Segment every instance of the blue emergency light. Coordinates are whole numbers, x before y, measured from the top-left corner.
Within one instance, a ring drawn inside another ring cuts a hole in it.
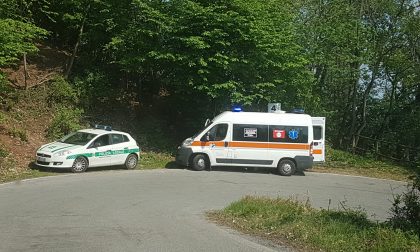
[[[233,106],[232,111],[233,112],[242,112],[242,107],[238,106]]]
[[[291,113],[300,114],[304,114],[305,112],[303,108],[295,108],[291,110]]]

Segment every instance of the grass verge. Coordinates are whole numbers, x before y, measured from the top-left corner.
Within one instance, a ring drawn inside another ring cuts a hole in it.
[[[1,170],[0,173],[0,183],[4,183],[8,182],[21,180],[26,179],[42,177],[57,175],[58,175],[58,173],[48,172],[31,169],[27,169],[23,170]]]
[[[279,198],[275,199],[248,196],[231,204],[223,210],[208,213],[208,218],[220,224],[231,227],[245,233],[268,239],[275,243],[292,247],[298,250],[311,251],[420,251],[420,241],[417,235],[392,228],[386,223],[378,223],[368,220],[364,212],[352,210],[341,211],[329,210],[318,210],[311,207],[308,203],[304,204],[292,199],[287,200]]]
[[[390,162],[376,160],[372,158],[362,156],[343,151],[330,148],[327,148],[326,154],[326,162],[321,165],[315,165],[312,171],[318,172],[343,174],[363,176],[377,178],[390,179],[403,181],[407,181],[409,177],[415,174],[415,170],[407,167],[398,165],[394,163]]]
[[[167,167],[174,162],[174,158],[171,154],[163,152],[157,152],[150,151],[146,152],[141,152],[140,155],[140,169],[156,169],[163,168]]]

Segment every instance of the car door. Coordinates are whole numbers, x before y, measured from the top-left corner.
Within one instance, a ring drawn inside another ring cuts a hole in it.
[[[325,117],[312,117],[313,131],[313,152],[314,162],[325,162]]]
[[[119,165],[124,164],[128,154],[127,150],[129,149],[127,143],[124,138],[122,134],[110,134],[111,138],[111,148],[112,155],[110,159],[110,165]]]
[[[88,148],[93,154],[89,159],[89,166],[93,167],[98,166],[108,166],[112,163],[110,163],[110,159],[112,155],[110,136],[110,134],[107,134],[97,137]]]
[[[229,147],[229,123],[220,123],[215,125],[208,131],[203,136],[201,141],[206,144],[202,147],[205,148],[205,152],[208,153],[209,157],[212,162],[212,165],[216,164],[223,165],[230,164],[232,159],[232,154]]]

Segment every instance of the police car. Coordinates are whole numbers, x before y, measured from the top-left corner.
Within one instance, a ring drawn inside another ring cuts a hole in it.
[[[72,172],[78,173],[83,172],[89,167],[124,165],[128,169],[135,169],[138,163],[140,151],[139,147],[134,139],[127,133],[113,130],[110,126],[95,125],[95,129],[84,129],[70,134],[57,141],[41,146],[36,153],[36,164],[39,166],[53,168],[70,168]]]

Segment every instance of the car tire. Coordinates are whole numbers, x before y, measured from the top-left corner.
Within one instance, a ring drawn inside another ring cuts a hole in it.
[[[131,170],[131,169],[135,169],[136,168],[138,163],[138,159],[137,155],[133,154],[129,154],[131,155],[128,155],[127,160],[126,158],[125,165],[126,169]]]
[[[74,173],[80,173],[85,172],[89,165],[89,163],[87,159],[85,157],[81,156],[79,157],[77,157],[73,163],[72,168],[71,166],[71,171]]]
[[[290,176],[294,174],[296,170],[296,166],[294,162],[293,161],[289,159],[285,159],[285,160],[280,161],[278,165],[278,172],[283,176]]]
[[[197,171],[201,171],[207,169],[209,166],[209,164],[206,156],[201,154],[197,154],[199,155],[195,155],[192,160],[192,168]]]

